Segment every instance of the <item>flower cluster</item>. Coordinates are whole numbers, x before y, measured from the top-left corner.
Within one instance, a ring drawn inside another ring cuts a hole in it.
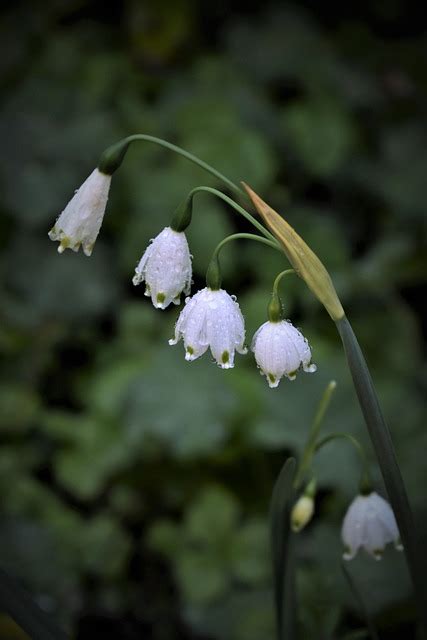
[[[183,339],[186,360],[191,361],[200,357],[210,348],[213,357],[221,368],[228,369],[234,366],[235,352],[246,354],[244,319],[236,299],[218,286],[210,285],[185,300],[185,305],[176,323],[174,338],[168,342],[172,345]],[[136,267],[132,284],[137,285],[145,281],[145,295],[150,296],[154,307],[165,310],[171,303],[179,304],[182,292],[186,297],[190,292],[192,277],[191,257],[184,229],[189,220],[184,225],[181,218],[181,223],[164,228],[150,243]],[[60,242],[58,250],[61,254],[67,247],[77,252],[81,245],[84,253],[90,256],[104,216],[112,176],[96,169],[76,192],[49,233],[49,237]],[[300,366],[305,372],[314,372],[316,367],[311,361],[311,352],[307,339],[287,320],[269,318],[255,333],[251,347],[261,373],[265,375],[270,388],[277,387],[283,375],[293,381]]]

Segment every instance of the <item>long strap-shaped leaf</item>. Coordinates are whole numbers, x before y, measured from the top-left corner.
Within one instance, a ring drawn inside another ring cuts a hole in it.
[[[294,572],[290,549],[291,536],[290,525],[290,515],[293,491],[293,483],[296,466],[295,458],[289,458],[283,466],[276,482],[272,495],[270,510],[270,529],[276,615],[277,632],[278,640],[294,640],[295,636],[296,612],[296,601],[294,583]]]
[[[59,628],[49,615],[39,608],[27,592],[10,576],[0,569],[0,610],[9,615],[28,635],[33,640],[67,640],[67,635]]]

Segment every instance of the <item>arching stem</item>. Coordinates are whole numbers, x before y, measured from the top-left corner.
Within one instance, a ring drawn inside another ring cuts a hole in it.
[[[206,283],[209,288],[213,290],[219,290],[221,287],[222,279],[219,261],[219,254],[221,250],[228,242],[241,239],[257,241],[279,251],[281,250],[277,242],[264,238],[255,234],[245,233],[237,233],[226,237],[218,244],[213,253],[207,269],[206,278]]]
[[[358,440],[353,436],[351,434],[338,432],[338,433],[329,434],[316,443],[314,451],[316,453],[327,444],[338,439],[344,439],[351,443],[359,455],[362,465],[363,470],[361,475],[360,488],[360,493],[370,493],[372,490],[372,483],[370,475],[369,466],[365,450]]]
[[[111,175],[121,164],[130,144],[135,141],[143,141],[153,143],[163,147],[185,158],[220,180],[230,189],[241,197],[247,198],[245,192],[237,185],[207,163],[203,161],[196,156],[178,146],[160,138],[145,134],[133,134],[123,139],[106,149],[102,155],[98,164],[98,167],[101,172]]]
[[[294,481],[294,488],[298,489],[302,483],[305,475],[311,465],[316,448],[316,444],[325,414],[336,386],[336,381],[331,381],[326,388],[320,401],[313,421],[309,433]]]
[[[191,190],[184,201],[180,204],[176,211],[172,220],[171,227],[178,231],[183,231],[191,221],[194,196],[198,193],[208,193],[222,200],[226,203],[247,220],[265,237],[276,244],[279,248],[279,244],[275,237],[257,220],[245,209],[227,195],[218,190],[211,187],[203,186],[198,186]]]

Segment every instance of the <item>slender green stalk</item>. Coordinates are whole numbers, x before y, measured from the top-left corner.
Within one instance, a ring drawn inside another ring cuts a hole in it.
[[[360,491],[363,493],[370,493],[372,490],[372,484],[368,460],[364,449],[357,439],[350,434],[338,432],[340,433],[335,433],[329,434],[316,443],[315,448],[315,452],[317,452],[327,444],[337,439],[342,439],[346,440],[352,444],[357,452],[362,463],[362,471],[360,485]]]
[[[281,271],[276,277],[273,284],[273,294],[277,295],[278,293],[278,287],[282,278],[288,275],[296,273],[294,269],[288,269]],[[282,250],[280,246],[279,244],[280,251],[281,250]]]
[[[256,241],[271,247],[276,250],[281,251],[279,244],[275,241],[270,240],[262,237],[255,234],[245,233],[237,233],[228,236],[221,241],[214,250],[212,258],[218,256],[221,250],[228,242],[240,239],[243,239]]]
[[[362,352],[348,319],[345,316],[336,322],[341,337],[358,398],[377,458],[391,505],[395,515],[404,547],[410,573],[414,584],[419,616],[423,626],[422,632],[425,639],[427,631],[427,597],[425,576],[422,570],[421,560],[414,522],[409,502],[397,460],[390,432],[384,420],[369,370]]]
[[[280,246],[276,242],[255,234],[243,233],[237,233],[226,237],[218,244],[213,253],[207,269],[206,278],[206,285],[212,290],[220,290],[222,282],[222,277],[219,259],[219,254],[224,245],[231,241],[239,239],[245,239],[257,241],[281,252]]]
[[[180,147],[160,138],[144,134],[133,134],[121,140],[107,149],[101,157],[98,167],[101,171],[110,175],[119,167],[130,144],[135,141],[143,141],[153,143],[163,147],[185,158],[220,180],[229,188],[241,197],[247,198],[245,192],[238,186],[221,173],[208,164],[189,152]]]
[[[225,194],[218,190],[207,186],[200,186],[195,188],[188,194],[187,201],[190,202],[195,194],[201,192],[209,193],[219,198],[225,202],[244,217],[259,231],[268,239],[275,243],[278,247],[280,246],[274,235],[271,233],[257,220],[245,209]]]
[[[320,401],[313,421],[308,436],[295,478],[294,485],[295,489],[299,488],[307,471],[310,467],[315,453],[316,444],[322,423],[336,386],[336,381],[331,381],[326,388]]]
[[[0,612],[5,612],[13,619],[32,640],[67,640],[67,635],[56,624],[49,615],[39,608],[27,592],[10,576],[0,569]]]
[[[295,274],[295,269],[286,269],[278,274],[274,281],[273,285],[273,289],[270,301],[267,307],[267,312],[268,320],[273,323],[278,322],[283,319],[283,308],[280,297],[278,293],[278,289],[281,279],[285,276],[291,274]]]

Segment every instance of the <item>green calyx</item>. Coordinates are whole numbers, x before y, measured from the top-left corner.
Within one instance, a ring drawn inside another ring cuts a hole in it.
[[[207,287],[214,291],[221,289],[222,279],[221,272],[219,262],[218,255],[214,254],[209,264],[206,275],[206,283]]]
[[[267,309],[268,319],[271,322],[280,322],[283,318],[283,309],[281,301],[279,296],[278,289],[281,279],[285,276],[295,273],[294,269],[288,269],[279,273],[275,279],[273,285],[273,291],[271,299]]]
[[[130,144],[129,140],[125,139],[107,148],[101,155],[98,165],[98,171],[107,175],[112,175],[120,167],[128,149]]]
[[[373,488],[371,480],[369,474],[365,471],[367,470],[363,469],[361,477],[359,484],[359,492],[361,495],[366,496],[372,493],[373,492]]]
[[[303,495],[310,498],[314,499],[316,492],[317,486],[317,482],[315,478],[313,477],[307,485],[304,491]]]
[[[279,296],[277,292],[273,292],[273,294],[267,308],[268,320],[271,322],[280,322],[283,317],[283,310],[281,301]]]
[[[179,232],[184,232],[191,222],[192,218],[193,204],[193,194],[190,194],[177,208],[174,213],[171,221],[170,226],[174,231]]]

